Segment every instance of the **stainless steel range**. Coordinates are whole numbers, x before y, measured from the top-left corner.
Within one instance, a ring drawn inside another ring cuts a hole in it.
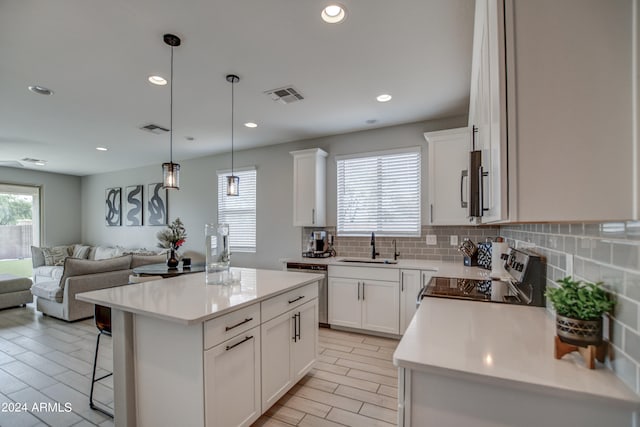
[[[546,266],[542,257],[522,250],[510,248],[504,266],[509,276],[500,280],[493,279],[485,280],[458,278],[433,277],[430,281],[420,292],[418,296],[418,303],[425,297],[453,298],[477,301],[536,306],[545,306],[545,278]]]

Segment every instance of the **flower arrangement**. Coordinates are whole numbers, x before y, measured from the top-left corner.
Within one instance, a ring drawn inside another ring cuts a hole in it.
[[[184,225],[178,216],[167,228],[157,233],[157,237],[159,241],[158,246],[159,248],[170,249],[176,251],[186,242],[187,234]]]

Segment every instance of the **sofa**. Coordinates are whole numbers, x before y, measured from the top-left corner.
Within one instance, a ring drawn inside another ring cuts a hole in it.
[[[92,304],[76,300],[75,295],[84,292],[129,284],[129,276],[134,268],[149,264],[162,263],[166,261],[166,255],[148,252],[120,254],[123,251],[111,251],[109,255],[116,255],[102,258],[99,250],[95,248],[86,250],[82,253],[74,252],[77,247],[83,245],[72,245],[68,247],[57,247],[52,251],[47,248],[40,248],[32,247],[32,257],[34,276],[31,292],[36,298],[36,308],[44,314],[64,320],[71,321],[92,317],[94,313],[94,308]]]

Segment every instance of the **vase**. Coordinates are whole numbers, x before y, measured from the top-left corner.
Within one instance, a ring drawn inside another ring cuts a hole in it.
[[[174,249],[171,249],[168,255],[167,261],[167,265],[169,269],[177,269],[179,262],[177,255]]]
[[[206,278],[206,283],[211,284],[221,284],[226,282],[230,263],[229,240],[229,228],[228,224],[205,224]]]
[[[585,320],[572,318],[556,314],[556,332],[561,341],[570,344],[583,347],[590,345],[601,345],[603,334],[602,331],[602,318],[595,320]]]

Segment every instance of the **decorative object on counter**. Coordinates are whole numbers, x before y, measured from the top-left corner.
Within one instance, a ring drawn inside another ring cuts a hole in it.
[[[226,80],[231,84],[231,175],[227,177],[227,196],[239,196],[239,177],[234,175],[233,171],[234,161],[234,85],[241,79],[236,75],[230,74],[226,76]]]
[[[574,280],[570,277],[566,277],[557,281],[560,287],[547,289],[546,294],[556,311],[556,329],[557,335],[555,343],[555,356],[557,360],[569,352],[578,350],[583,356],[587,365],[590,369],[594,369],[594,357],[603,363],[606,352],[606,343],[603,343],[602,330],[602,316],[613,308],[615,303],[603,287],[602,282],[592,283]]]
[[[178,249],[185,243],[187,235],[184,225],[178,216],[168,227],[168,228],[157,233],[157,237],[159,241],[158,247],[168,249],[167,267],[171,268],[177,268],[179,261],[177,253]]]
[[[225,284],[230,282],[230,278],[228,274],[230,263],[229,240],[229,224],[205,224],[206,266],[206,284]]]
[[[170,135],[170,162],[162,164],[163,176],[163,188],[168,189],[179,189],[179,177],[180,165],[172,162],[172,147],[173,125],[173,66],[174,62],[173,58],[174,52],[174,47],[180,46],[181,42],[180,38],[172,34],[165,34],[163,37],[164,42],[171,47],[171,57],[170,80],[170,125],[169,129]]]
[[[492,269],[492,239],[488,236],[484,242],[479,242],[477,245],[478,258],[477,262],[479,267],[486,269]]]
[[[183,257],[182,260],[184,270],[185,269],[190,269],[191,267],[191,258],[187,257]]]
[[[491,251],[492,259],[491,268],[491,272],[490,276],[495,279],[499,279],[509,276],[504,267],[505,262],[508,258],[509,246],[507,242],[501,237],[497,237],[492,244]]]
[[[463,254],[463,262],[465,266],[476,266],[478,261],[477,254],[477,247],[469,238],[465,238],[459,246],[458,250]]]

